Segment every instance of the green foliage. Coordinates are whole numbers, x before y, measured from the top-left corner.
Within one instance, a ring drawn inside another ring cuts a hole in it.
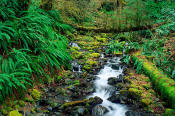
[[[134,67],[136,67],[136,69],[137,73],[141,73],[143,65],[143,63],[137,60],[135,60]]]
[[[105,51],[108,53],[118,53],[123,51],[123,48],[125,44],[125,41],[121,42],[117,41],[118,40],[115,40],[111,41],[108,45],[108,49]]]
[[[154,0],[147,0],[146,5],[146,10],[148,14],[148,15],[154,24],[155,23],[163,23],[161,22],[165,23],[165,24],[161,26],[157,29],[156,28],[156,32],[160,35],[167,35],[171,32],[169,31],[175,31],[175,11],[174,9],[175,5],[175,1],[172,1],[172,2],[165,0],[167,1],[163,1],[156,3],[155,4]]]
[[[70,56],[67,52],[67,45],[68,43],[66,38],[62,35],[58,33],[64,31],[71,30],[70,26],[63,24],[60,18],[59,12],[55,10],[49,11],[45,11],[30,3],[30,6],[28,6],[28,0],[23,1],[19,0],[1,0],[0,3],[0,102],[4,100],[8,96],[9,96],[15,91],[19,90],[22,96],[22,91],[26,90],[27,87],[32,86],[32,78],[31,80],[32,75],[39,78],[45,76],[48,72],[53,73],[55,69],[59,69],[63,65],[68,66],[68,61],[70,60]]]
[[[174,71],[174,66],[175,64],[173,60],[169,59],[168,59],[171,53],[169,52],[171,51],[167,51],[165,52],[166,49],[164,45],[165,45],[165,40],[166,42],[167,38],[162,38],[160,39],[154,38],[150,39],[145,39],[139,42],[128,42],[128,43],[125,47],[124,49],[125,53],[128,53],[134,50],[142,50],[142,54],[148,57],[148,58],[152,58],[152,60],[156,65],[158,67],[167,73],[170,77],[175,78],[175,75],[173,71]],[[127,56],[122,60],[126,63],[128,63],[129,57]]]
[[[175,84],[174,80],[170,78],[165,74],[164,73],[163,71],[157,68],[154,64],[150,62],[144,57],[142,57],[140,52],[135,52],[137,53],[133,53],[132,58],[133,61],[137,60],[137,62],[141,62],[143,67],[141,68],[143,69],[145,74],[149,76],[151,80],[157,91],[159,91],[161,96],[162,97],[167,100],[168,100],[168,103],[172,106],[170,107],[175,108],[175,87],[171,85],[174,85]]]
[[[127,63],[125,64],[129,65],[131,58],[131,56],[129,55],[127,55],[122,58],[122,62]]]

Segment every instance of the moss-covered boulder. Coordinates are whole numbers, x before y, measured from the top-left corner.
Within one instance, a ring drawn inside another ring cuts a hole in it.
[[[100,54],[98,53],[94,53],[90,54],[90,57],[97,58],[101,57],[100,56]]]
[[[35,101],[38,101],[40,99],[41,95],[41,94],[37,89],[33,89],[31,93],[31,95]]]
[[[12,111],[9,113],[9,116],[22,116],[22,114],[21,114],[16,110]]]
[[[142,91],[136,88],[129,88],[128,93],[129,91],[129,95],[136,99],[140,98],[142,93]]]
[[[152,100],[148,98],[143,98],[145,99],[141,99],[141,102],[143,106],[147,106],[151,104],[152,102]]]

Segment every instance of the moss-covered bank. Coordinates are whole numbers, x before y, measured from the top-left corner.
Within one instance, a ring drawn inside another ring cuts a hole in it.
[[[170,107],[175,108],[175,82],[165,74],[164,73],[164,72],[157,68],[154,64],[150,62],[143,56],[142,56],[140,51],[132,53],[132,59],[135,63],[136,61],[141,63],[142,64],[142,68],[145,74],[149,76],[155,88],[160,94],[160,96],[166,100],[168,100],[168,103],[172,106]]]

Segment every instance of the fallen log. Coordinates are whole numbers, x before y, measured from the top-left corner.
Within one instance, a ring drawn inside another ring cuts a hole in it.
[[[70,25],[76,29],[78,31],[92,31],[98,33],[111,33],[126,32],[137,31],[144,30],[153,29],[153,30],[162,25],[166,23],[164,21],[163,23],[148,25],[143,26],[131,27],[122,29],[120,28],[111,28],[107,29],[109,28],[104,28],[90,27],[86,27],[73,24],[68,24]]]
[[[151,62],[147,60],[145,56],[141,55],[141,52],[139,51],[137,52],[132,53],[132,61],[136,61],[142,63],[143,68],[142,68],[145,74],[150,77],[151,81],[155,88],[160,94],[161,97],[168,101],[168,103],[172,106],[170,107],[175,108],[175,81],[166,75],[166,73],[165,75],[163,71],[159,69]]]

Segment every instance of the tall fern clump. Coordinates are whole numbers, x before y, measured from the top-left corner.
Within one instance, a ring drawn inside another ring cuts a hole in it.
[[[44,77],[48,72],[53,73],[56,69],[60,69],[60,67],[64,65],[66,66],[68,61],[70,60],[70,56],[67,52],[67,42],[66,38],[59,33],[72,28],[62,23],[60,19],[58,11],[54,10],[49,11],[45,11],[32,4],[32,1],[26,0],[1,0],[0,3],[0,103],[8,96],[15,92],[22,91],[26,91],[27,87],[32,86],[33,81],[32,77],[39,77],[37,78]]]

